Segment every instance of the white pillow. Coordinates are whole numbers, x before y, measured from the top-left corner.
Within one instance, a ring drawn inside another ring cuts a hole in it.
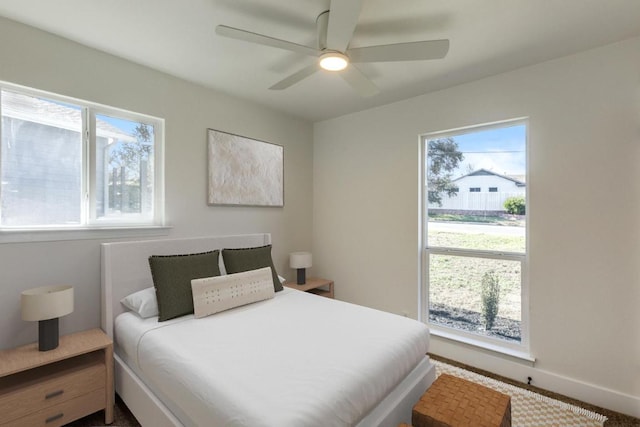
[[[154,286],[141,290],[127,296],[120,301],[125,307],[134,312],[143,318],[147,318],[159,315],[158,307],[155,289]]]
[[[226,310],[240,306],[275,297],[271,268],[266,267],[260,269],[231,274],[200,279],[193,279],[191,282],[194,306],[194,314],[197,319]]]

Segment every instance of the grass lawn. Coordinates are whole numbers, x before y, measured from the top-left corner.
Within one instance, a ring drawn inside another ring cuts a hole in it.
[[[488,271],[493,270],[498,277],[501,289],[498,316],[521,321],[521,265],[519,261],[502,260],[446,255],[432,254],[430,259],[429,278],[429,296],[430,302],[443,304],[477,312],[481,312],[481,283],[483,275]],[[505,251],[516,252],[524,252],[524,237],[499,235],[429,231],[429,241],[431,246],[453,247],[471,249],[488,249],[493,248]]]
[[[444,213],[435,213],[429,212],[429,220],[438,221],[450,221],[470,223],[479,223],[493,225],[516,226],[524,226],[524,219],[513,217],[514,218],[509,218],[498,216],[468,215]]]
[[[525,236],[519,236],[500,235],[490,234],[464,233],[437,231],[429,230],[428,235],[429,246],[434,246],[448,248],[452,248],[482,250],[489,250],[525,253]]]

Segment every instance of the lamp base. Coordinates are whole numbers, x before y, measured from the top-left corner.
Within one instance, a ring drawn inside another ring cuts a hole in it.
[[[52,319],[42,320],[38,322],[39,326],[39,351],[47,351],[52,350],[58,347],[59,343],[59,318],[54,318]]]
[[[297,269],[297,283],[298,285],[302,285],[306,283],[306,269],[304,268],[301,268]]]

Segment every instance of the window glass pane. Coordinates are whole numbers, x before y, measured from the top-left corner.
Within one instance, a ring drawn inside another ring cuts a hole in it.
[[[526,125],[521,124],[497,128],[482,129],[448,137],[427,139],[427,161],[428,235],[427,245],[463,249],[474,249],[490,251],[508,251],[524,253],[526,244],[525,237],[526,210],[525,206],[526,184]]]
[[[9,91],[1,91],[2,129],[1,158],[0,225],[9,227],[14,226],[78,225],[81,221],[82,167],[82,111],[80,107],[46,99],[14,93]]]
[[[135,220],[149,219],[153,217],[154,149],[155,138],[154,129],[152,125],[105,115],[96,114],[96,218],[100,219]]]
[[[480,334],[514,342],[521,342],[521,261],[516,261],[445,255],[431,254],[429,261],[429,321],[435,324],[473,333]],[[483,302],[483,288],[485,289]]]

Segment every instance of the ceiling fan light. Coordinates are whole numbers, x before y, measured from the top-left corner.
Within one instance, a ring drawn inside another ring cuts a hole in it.
[[[337,71],[344,70],[348,65],[348,58],[344,55],[340,53],[336,52],[330,52],[322,55],[321,54],[319,64],[321,68],[330,71]]]

